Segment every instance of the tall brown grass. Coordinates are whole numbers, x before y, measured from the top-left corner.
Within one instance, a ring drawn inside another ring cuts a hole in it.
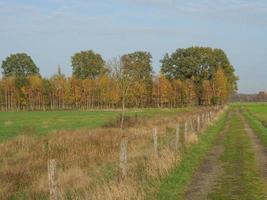
[[[144,199],[146,195],[155,193],[157,189],[157,185],[164,176],[180,162],[181,158],[181,154],[175,151],[175,128],[177,123],[182,123],[186,118],[190,118],[194,113],[188,112],[186,113],[179,113],[174,116],[157,116],[150,119],[142,120],[138,123],[123,130],[116,128],[101,128],[90,130],[62,131],[53,132],[43,137],[23,136],[19,136],[4,143],[0,144],[0,199],[9,199],[13,198],[22,199],[49,199],[47,168],[47,163],[48,159],[56,159],[58,164],[57,170],[59,187],[59,192],[62,199],[103,199],[107,200],[112,199]],[[128,141],[128,164],[127,168],[128,172],[126,178],[120,180],[119,161],[119,151],[121,139],[126,137]],[[152,127],[158,127],[159,157],[153,156]],[[191,143],[197,143],[198,139],[196,134],[191,134],[189,138]],[[203,109],[199,109],[195,112],[203,112]]]

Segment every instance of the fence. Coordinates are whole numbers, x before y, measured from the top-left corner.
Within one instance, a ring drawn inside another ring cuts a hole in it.
[[[136,169],[143,167],[143,171],[139,169],[138,173],[141,174],[145,173],[154,178],[164,175],[182,159],[183,153],[187,150],[189,146],[197,142],[199,135],[203,133],[203,130],[218,118],[219,114],[223,112],[223,107],[214,107],[216,108],[207,109],[185,117],[172,121],[172,126],[165,124],[168,122],[162,121],[156,125],[154,123],[152,127],[147,127],[143,130],[140,129],[132,131],[136,134],[127,135],[123,135],[120,142],[117,154],[118,159],[117,164],[118,174],[117,172],[118,179],[114,178],[110,181],[113,185],[117,180],[118,184],[128,181],[131,179],[136,179]],[[57,179],[57,161],[54,159],[48,159],[48,182],[51,200],[56,200],[61,196],[58,188],[60,184]],[[122,194],[118,194],[117,198],[125,199]],[[100,195],[99,199],[104,198],[104,197]],[[150,135],[146,132],[150,130]],[[139,139],[140,136],[144,139]],[[110,191],[111,187],[108,187]],[[116,166],[116,161],[114,165]],[[112,199],[116,197],[111,197]]]

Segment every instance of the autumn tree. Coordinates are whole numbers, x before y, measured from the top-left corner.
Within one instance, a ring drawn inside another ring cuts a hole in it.
[[[28,83],[29,83],[27,88],[26,89],[27,94],[28,98],[29,105],[31,110],[38,109],[40,110],[43,104],[43,82],[40,76],[36,75],[30,75],[32,76],[28,76],[27,79]]]
[[[65,109],[65,101],[66,103],[65,94],[67,89],[67,85],[66,78],[64,74],[63,75],[59,66],[57,74],[53,75],[50,80],[52,88],[51,106],[53,108],[51,109],[56,108],[58,109],[61,108]]]
[[[195,83],[194,85],[194,80],[190,79],[188,79],[184,81],[184,89],[185,93],[186,105],[196,105],[197,101],[199,100],[197,96],[197,91]]]
[[[81,101],[84,106],[86,109],[93,108],[94,106],[94,80],[92,80],[87,78],[83,80],[82,80],[81,84],[82,90]]]
[[[4,93],[4,99],[5,109],[6,111],[13,110],[15,110],[14,109],[16,102],[16,91],[15,78],[11,76],[7,77],[5,77],[2,81],[2,90]]]
[[[141,107],[145,105],[148,101],[148,99],[151,95],[147,94],[150,92],[150,88],[146,83],[142,81],[136,81],[138,80],[134,81],[133,81],[130,88],[129,89],[129,97],[128,104],[129,104],[134,107]]]
[[[172,89],[173,87],[172,93],[173,105],[176,106],[183,105],[184,101],[183,100],[183,91],[184,93],[183,82],[181,80],[177,79],[178,80],[173,80],[172,83]]]
[[[78,53],[75,53],[71,58],[72,67],[73,71],[73,75],[80,79],[91,78],[89,79],[94,79],[100,75],[102,73],[101,72],[105,71],[104,64],[105,66],[105,62],[102,58],[100,54],[96,53],[91,50],[87,51],[82,51]]]
[[[260,102],[264,102],[267,101],[267,93],[264,91],[260,91],[256,96],[255,100]]]
[[[215,71],[213,74],[216,72],[218,71],[216,70],[222,69],[222,70],[227,81],[226,85],[227,85],[228,94],[230,95],[235,94],[238,88],[237,86],[238,76],[235,75],[235,70],[233,66],[231,65],[229,60],[227,56],[223,50],[221,49],[214,49],[213,52],[215,61]]]
[[[74,109],[80,109],[81,107],[82,92],[82,80],[81,80],[74,76],[68,78],[68,97],[69,103],[72,107]]]
[[[99,101],[98,99],[99,103],[99,106],[102,107],[109,104],[110,100],[110,92],[109,92],[111,89],[112,85],[111,81],[112,81],[110,77],[105,74],[104,74],[100,76],[98,82]]]
[[[129,90],[130,87],[132,83],[131,75],[130,75],[128,70],[125,70],[121,56],[116,58],[112,58],[114,59],[109,62],[110,69],[112,70],[112,75],[115,81],[119,91],[119,95],[121,100],[122,113],[121,118],[120,128],[122,129],[123,127],[125,115],[125,107]]]
[[[213,85],[213,92],[214,90],[213,103],[216,104],[222,104],[226,102],[229,96],[228,94],[227,85],[227,79],[224,72],[222,68],[219,68],[215,73],[213,80],[212,79]]]
[[[171,102],[172,96],[172,86],[171,82],[162,75],[161,75],[154,77],[153,92],[153,98],[155,103],[157,107],[169,107]]]
[[[202,104],[205,105],[210,105],[211,103],[211,101],[213,97],[213,92],[210,81],[208,80],[204,80],[202,83]]]
[[[106,64],[100,55],[91,51],[84,51],[74,54],[72,58],[73,75],[67,78],[61,71],[59,66],[57,73],[49,78],[42,78],[39,73],[39,70],[33,62],[31,58],[25,54],[15,54],[10,56],[3,61],[2,66],[4,76],[0,80],[0,100],[1,110],[32,110],[49,109],[53,110],[58,109],[85,109],[122,108],[120,127],[123,128],[126,107],[173,107],[200,104],[202,105],[223,104],[227,102],[230,96],[237,89],[236,84],[237,78],[234,73],[234,68],[230,63],[226,55],[222,50],[209,48],[197,47],[193,47],[185,49],[179,49],[170,55],[167,54],[162,60],[161,72],[157,75],[153,74],[152,67],[152,58],[149,52],[138,51],[115,58]],[[267,93],[260,93],[257,99],[264,99]]]
[[[15,86],[12,90],[12,102],[9,102],[10,99],[6,102],[7,106],[6,104],[7,109],[12,109],[17,108],[22,106],[23,107],[27,105],[27,94],[26,89],[29,83],[27,77],[30,76],[35,75],[39,76],[39,69],[33,61],[31,57],[25,53],[19,53],[15,54],[12,54],[5,59],[2,63],[2,67],[3,71],[2,71],[4,78],[8,78],[7,81],[12,79],[12,83],[13,82]]]

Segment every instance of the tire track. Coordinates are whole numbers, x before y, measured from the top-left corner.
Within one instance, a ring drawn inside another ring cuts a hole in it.
[[[222,143],[224,136],[230,125],[230,115],[232,114],[229,114],[226,125],[225,129],[220,133],[216,141],[216,142],[208,155],[203,161],[202,163],[193,177],[190,185],[189,185],[187,190],[184,195],[183,199],[186,200],[202,200],[207,199],[208,194],[212,191],[214,185],[215,185],[216,181],[223,173],[223,164],[220,158],[224,151],[224,147]]]
[[[252,142],[253,149],[255,153],[255,157],[257,165],[258,168],[260,172],[266,183],[267,185],[267,147],[263,145],[261,141],[258,137],[254,131],[249,125],[247,121],[243,115],[239,112],[239,113],[244,124],[245,130],[247,134]]]

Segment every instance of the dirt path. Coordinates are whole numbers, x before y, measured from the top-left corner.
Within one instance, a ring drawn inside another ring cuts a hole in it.
[[[216,182],[217,179],[222,175],[223,171],[222,161],[220,161],[220,158],[224,151],[224,147],[222,143],[224,135],[229,128],[229,117],[225,128],[220,134],[215,144],[206,158],[205,158],[203,162],[194,176],[183,198],[185,200],[196,200],[207,199],[207,195],[211,192],[213,187]]]
[[[257,166],[263,178],[267,181],[267,149],[262,143],[253,130],[248,124],[246,120],[242,114],[240,114],[244,124],[245,130],[251,140],[255,154],[255,158],[257,163]]]
[[[187,188],[182,198],[184,200],[229,199],[266,199],[267,173],[267,147],[265,147],[247,122],[245,118],[238,109],[233,109],[229,115],[224,130],[219,135],[215,144],[193,176],[190,184]]]

